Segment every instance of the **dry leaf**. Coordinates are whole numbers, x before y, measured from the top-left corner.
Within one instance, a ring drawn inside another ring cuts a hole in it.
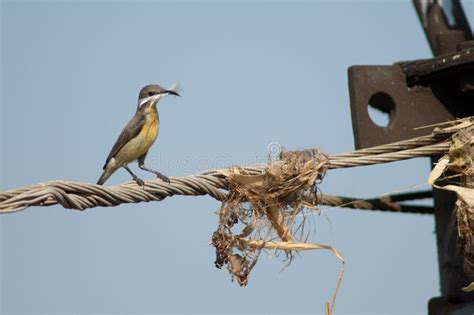
[[[474,189],[471,189],[464,187],[453,185],[449,185],[441,187],[443,189],[453,191],[457,193],[458,199],[460,199],[465,203],[466,203],[469,208],[474,208]]]
[[[467,292],[473,292],[474,290],[474,282],[471,282],[469,285],[461,289],[464,291]]]
[[[461,123],[454,126],[448,127],[442,129],[443,131],[447,131],[449,132],[454,130],[454,131],[462,129],[465,129],[473,125],[473,122],[469,119],[462,122]]]
[[[250,175],[236,174],[232,174],[231,176],[234,181],[238,184],[240,185],[251,186],[249,185],[256,186],[261,186],[265,177],[266,176],[262,174],[260,175]]]
[[[435,182],[443,173],[447,167],[447,166],[449,162],[449,157],[446,155],[441,158],[431,172],[428,179],[428,184],[432,186]]]

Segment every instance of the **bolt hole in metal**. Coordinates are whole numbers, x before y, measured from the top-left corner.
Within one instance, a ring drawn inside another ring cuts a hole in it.
[[[370,97],[367,108],[369,116],[374,124],[378,126],[383,128],[388,127],[394,118],[395,112],[395,105],[393,99],[388,95],[379,91]]]

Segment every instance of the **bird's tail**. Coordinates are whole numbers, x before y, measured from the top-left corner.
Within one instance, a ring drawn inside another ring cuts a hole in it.
[[[103,185],[107,179],[111,176],[112,172],[110,172],[106,169],[105,169],[97,182],[98,185]]]

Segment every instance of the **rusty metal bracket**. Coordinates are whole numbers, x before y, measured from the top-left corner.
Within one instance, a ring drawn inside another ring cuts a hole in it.
[[[356,150],[382,144],[403,140],[414,137],[425,135],[430,129],[416,129],[419,127],[447,121],[456,118],[474,115],[474,41],[458,43],[457,51],[428,59],[399,62],[392,66],[353,66],[349,68],[348,73],[352,120]],[[381,127],[375,124],[369,116],[368,109],[369,104],[378,109],[389,114],[390,121],[387,127]]]
[[[434,94],[430,87],[415,86],[411,88],[407,86],[405,76],[400,66],[351,66],[348,71],[352,121],[355,145],[356,149],[360,149],[407,139],[428,134],[432,131],[428,129],[414,129],[419,127],[450,120],[455,117]],[[369,115],[368,104],[390,115],[390,121],[387,127],[379,126],[373,122]]]

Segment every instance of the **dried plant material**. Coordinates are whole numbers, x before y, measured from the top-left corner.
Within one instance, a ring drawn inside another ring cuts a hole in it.
[[[474,282],[471,282],[469,285],[461,289],[464,291],[467,292],[473,292],[474,290]]]
[[[453,142],[449,150],[449,154],[450,162],[449,164],[451,169],[459,173],[469,176],[473,175],[474,171],[473,160],[474,156],[473,152],[474,140],[474,127],[471,127],[461,130],[454,135],[453,136]]]
[[[240,238],[239,237],[238,241],[240,245],[244,245],[253,248],[263,249],[261,248],[276,250],[295,250],[299,251],[310,250],[327,250],[331,251],[338,260],[344,265],[344,259],[342,255],[337,248],[332,246],[313,243],[291,242],[277,242],[258,240],[251,240]]]
[[[453,185],[447,185],[442,187],[443,189],[452,191],[457,193],[458,199],[458,200],[462,201],[468,208],[474,209],[474,189]]]
[[[449,157],[446,155],[441,158],[431,172],[428,179],[428,184],[432,186],[433,186],[436,180],[443,174],[447,167],[449,162]]]
[[[458,226],[458,235],[460,243],[464,248],[464,268],[467,273],[474,274],[474,189],[452,185],[448,185],[441,188],[456,192],[458,198],[455,209]]]
[[[275,250],[296,250],[300,251],[305,250],[327,250],[331,251],[334,255],[340,262],[341,266],[337,280],[336,285],[332,298],[331,303],[327,302],[325,304],[326,314],[329,315],[331,314],[334,308],[335,302],[339,288],[343,278],[344,272],[344,266],[345,262],[343,257],[337,248],[332,246],[312,243],[275,242],[259,240],[237,239],[241,246],[244,245],[252,248],[259,249],[263,249],[263,248]]]
[[[327,306],[327,315],[333,310],[338,288],[342,279],[344,259],[338,250],[331,246],[307,243],[304,233],[304,220],[295,228],[295,217],[307,207],[314,209],[317,205],[317,194],[316,181],[322,179],[328,167],[328,157],[316,149],[299,151],[283,151],[280,155],[280,160],[270,162],[261,173],[252,173],[238,167],[222,172],[229,184],[229,193],[227,199],[223,202],[219,211],[219,227],[213,234],[212,243],[216,250],[216,267],[221,268],[226,265],[231,277],[241,285],[247,285],[249,274],[256,263],[261,249],[280,250],[285,251],[290,262],[294,251],[322,249],[332,251],[342,265],[341,270],[331,304]],[[300,237],[295,236],[297,230]]]
[[[469,118],[463,118],[449,123],[455,123],[455,125],[448,127],[447,127],[440,129],[439,127],[435,128],[435,132],[439,132],[440,131],[445,133],[447,132],[451,132],[469,128],[472,126],[473,126],[473,121],[471,117],[467,117]]]
[[[325,302],[325,314],[327,315],[331,315],[331,308],[329,302]]]
[[[453,171],[463,175],[463,187],[452,185],[445,186],[442,188],[456,192],[458,199],[456,203],[456,214],[458,226],[458,234],[460,243],[464,248],[464,270],[470,274],[474,274],[474,183],[473,179],[474,169],[473,161],[474,155],[474,126],[469,126],[453,135],[453,143],[449,151],[450,160],[449,167]]]
[[[457,130],[459,131],[452,136],[452,143],[449,149],[449,153],[441,158],[433,169],[428,179],[428,183],[432,186],[434,186],[435,181],[448,169],[467,176],[472,176],[474,172],[473,156],[474,138],[474,127],[471,120],[466,120],[457,125],[442,129],[438,129],[438,132]]]
[[[237,253],[234,253],[236,250],[235,238],[230,235],[224,234],[219,231],[213,233],[212,244],[216,250],[216,257],[215,266],[219,269],[226,265],[233,282],[235,279],[242,287],[248,284],[248,275],[255,265],[260,251],[258,250],[249,250],[245,252],[245,256]],[[242,251],[242,249],[238,247],[237,251]]]
[[[442,129],[438,132],[458,130],[452,137],[452,143],[450,147],[448,155],[443,156],[439,161],[429,176],[428,183],[433,186],[438,188],[455,192],[457,196],[457,199],[455,211],[457,219],[457,225],[459,242],[464,249],[464,268],[467,274],[474,274],[474,189],[472,188],[474,184],[472,176],[474,172],[473,157],[474,159],[474,127],[471,119],[468,119],[455,126]],[[439,186],[434,183],[447,169],[462,176],[463,186],[449,185]]]
[[[310,150],[306,151],[282,152],[280,160],[269,163],[262,174],[252,174],[241,168],[235,167],[223,173],[229,183],[229,196],[222,204],[219,214],[219,226],[213,237],[213,243],[216,248],[217,260],[225,264],[229,262],[229,257],[234,254],[234,248],[243,257],[248,259],[249,266],[253,266],[254,253],[235,243],[235,237],[241,238],[248,237],[267,240],[277,238],[285,242],[292,242],[294,238],[292,228],[293,219],[301,209],[298,197],[315,191],[315,183],[317,178],[321,178],[326,170],[328,158],[317,150]],[[234,233],[232,228],[237,222],[244,225],[240,233]],[[235,269],[231,267],[231,274],[236,278],[240,274]]]

